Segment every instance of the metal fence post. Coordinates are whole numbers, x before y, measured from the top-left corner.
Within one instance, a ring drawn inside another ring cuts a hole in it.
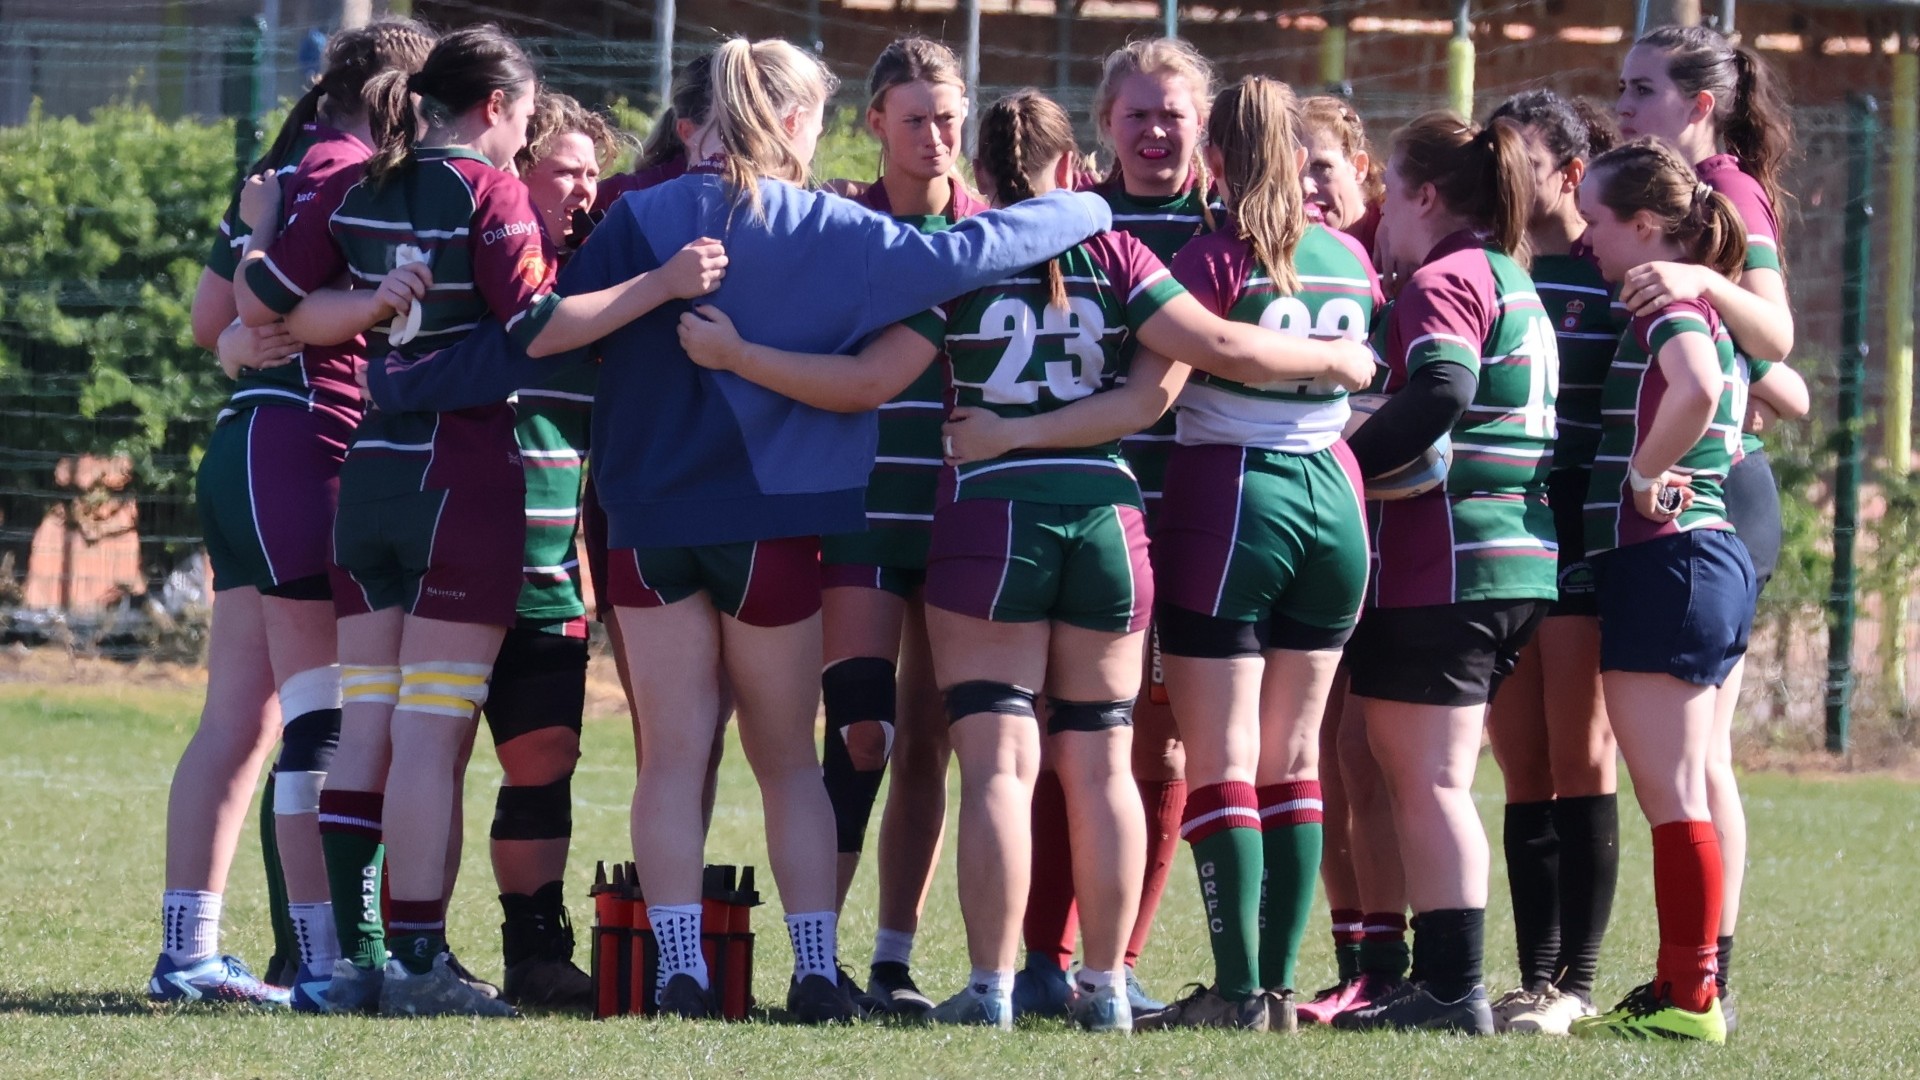
[[[1828,602],[1830,631],[1826,703],[1825,746],[1832,753],[1844,753],[1848,746],[1853,683],[1851,666],[1856,612],[1855,552],[1862,470],[1861,456],[1864,366],[1869,349],[1867,284],[1870,272],[1873,172],[1878,129],[1876,101],[1869,95],[1851,98],[1848,143],[1848,187],[1842,257],[1841,312],[1842,316],[1834,494],[1833,568]]]
[[[263,19],[256,16],[241,20],[226,54],[223,88],[223,111],[235,121],[235,172],[244,172],[258,156],[262,139],[261,118],[265,106],[262,73],[265,63],[266,27]]]
[[[1447,49],[1448,63],[1448,93],[1449,105],[1458,115],[1472,121],[1474,109],[1475,51],[1472,37],[1471,0],[1458,0],[1455,11],[1454,32]]]

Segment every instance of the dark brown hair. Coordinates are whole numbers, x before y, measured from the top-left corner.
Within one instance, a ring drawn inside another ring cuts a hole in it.
[[[1393,148],[1401,178],[1413,186],[1432,184],[1446,208],[1490,233],[1495,246],[1525,266],[1531,261],[1526,228],[1533,196],[1532,171],[1518,126],[1502,119],[1481,128],[1450,111],[1437,110],[1422,115],[1394,135]]]
[[[710,52],[701,54],[679,70],[673,80],[668,106],[657,119],[651,132],[643,143],[633,168],[637,172],[658,167],[686,154],[677,130],[678,119],[686,119],[698,127],[707,121],[711,108],[711,70],[712,56]]]
[[[1207,141],[1222,155],[1222,182],[1238,236],[1252,247],[1257,262],[1267,270],[1283,293],[1297,293],[1300,282],[1292,258],[1307,228],[1303,190],[1295,164],[1298,143],[1296,99],[1290,87],[1276,79],[1248,75],[1220,92],[1213,101],[1206,129]]]
[[[294,104],[269,147],[248,171],[253,174],[298,163],[286,160],[305,126],[322,118],[323,110],[331,119],[344,120],[366,114],[377,146],[394,123],[391,94],[383,93],[378,77],[387,72],[397,72],[403,86],[405,76],[419,69],[435,44],[434,34],[422,24],[407,18],[382,18],[361,26],[339,30],[326,41],[323,73]]]
[[[405,78],[405,91],[418,97],[418,113],[432,126],[442,126],[488,100],[493,92],[502,91],[511,99],[536,84],[533,66],[519,46],[497,27],[489,24],[463,28],[449,33],[435,45],[418,71]],[[386,134],[366,168],[370,182],[378,185],[412,161],[419,133],[415,123],[402,123]]]
[[[1078,154],[1071,119],[1063,108],[1036,89],[1026,88],[998,99],[984,111],[979,126],[975,168],[992,180],[992,190],[988,194],[998,206],[1007,206],[1034,197],[1034,184],[1045,168],[1063,155]],[[1048,263],[1047,278],[1050,305],[1065,308],[1067,301],[1062,270],[1057,259]]]
[[[1792,119],[1781,83],[1768,64],[1749,48],[1734,44],[1716,30],[1703,26],[1662,26],[1643,35],[1634,46],[1659,49],[1666,55],[1668,76],[1683,95],[1692,96],[1704,91],[1714,95],[1713,123],[1725,149],[1740,159],[1741,168],[1759,183],[1778,214],[1784,207],[1786,193],[1780,180],[1793,145]]]
[[[1629,142],[1598,157],[1591,164],[1587,182],[1594,185],[1597,200],[1623,220],[1643,211],[1651,212],[1663,225],[1664,236],[1681,244],[1688,259],[1707,265],[1733,281],[1738,279],[1747,255],[1746,228],[1731,201],[1699,180],[1692,166],[1668,145],[1650,136]]]

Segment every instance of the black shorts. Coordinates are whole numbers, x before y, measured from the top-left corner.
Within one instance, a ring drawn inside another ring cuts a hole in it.
[[[507,630],[492,671],[488,697],[482,709],[496,745],[544,728],[566,728],[577,735],[582,729],[589,648],[586,639],[535,627],[515,626]]]
[[[1593,573],[1586,554],[1583,507],[1588,493],[1591,471],[1587,469],[1563,469],[1550,474],[1547,485],[1547,498],[1552,515],[1558,550],[1557,582],[1560,595],[1547,608],[1547,617],[1568,616],[1598,617]]]
[[[1485,704],[1516,665],[1521,652],[1548,608],[1548,601],[1499,599],[1443,605],[1399,608],[1367,608],[1344,652],[1350,673],[1350,694],[1387,701],[1453,707]]]
[[[1779,493],[1766,451],[1762,449],[1748,454],[1731,468],[1724,485],[1724,498],[1728,518],[1740,539],[1747,546],[1757,581],[1757,590],[1763,590],[1776,569],[1782,548],[1782,529]]]
[[[1601,670],[1666,674],[1697,686],[1720,686],[1746,651],[1758,589],[1746,548],[1726,529],[1697,529],[1603,552],[1595,560],[1601,615]]]

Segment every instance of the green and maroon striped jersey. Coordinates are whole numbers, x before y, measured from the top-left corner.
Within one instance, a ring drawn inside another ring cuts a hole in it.
[[[1657,313],[1635,318],[1619,343],[1602,392],[1603,432],[1592,472],[1584,514],[1586,546],[1590,554],[1699,528],[1732,529],[1726,517],[1723,481],[1741,455],[1746,382],[1740,375],[1735,348],[1716,311],[1704,300],[1674,302]],[[1674,521],[1656,523],[1643,517],[1632,505],[1627,470],[1638,447],[1652,426],[1669,383],[1657,360],[1662,347],[1687,334],[1700,334],[1716,351],[1723,384],[1708,431],[1675,464],[1674,472],[1686,474],[1694,496],[1691,505]]]
[[[402,260],[426,259],[434,280],[429,295],[420,303],[417,329],[406,316],[367,331],[368,356],[376,362],[403,362],[455,344],[484,318],[497,318],[513,342],[523,349],[541,331],[559,300],[552,293],[554,255],[523,184],[465,147],[435,147],[418,149],[415,162],[377,185],[345,173],[335,182],[352,182],[337,211],[324,221],[311,214],[295,220],[262,260],[248,268],[252,290],[274,311],[289,312],[305,295],[347,274],[353,288],[373,288]],[[360,425],[341,473],[343,498],[368,501],[416,491],[485,484],[518,490],[525,482],[513,434],[514,410],[505,403],[445,413],[390,413],[370,408]],[[412,329],[412,337],[394,344],[390,335]]]
[[[1255,261],[1252,246],[1227,225],[1221,231],[1192,240],[1173,261],[1172,273],[1203,305],[1221,317],[1301,337],[1366,341],[1376,310],[1383,298],[1370,260],[1351,238],[1317,224],[1310,226],[1294,252],[1293,267],[1301,283],[1297,293],[1283,293],[1271,273]],[[1299,454],[1319,452],[1338,440],[1350,413],[1345,388],[1329,378],[1295,379],[1259,385],[1247,385],[1194,370],[1176,403],[1177,441],[1184,445],[1211,444],[1239,445]]]
[[[285,406],[323,412],[350,428],[362,418],[361,394],[356,382],[356,366],[364,360],[364,338],[357,336],[333,346],[307,346],[287,363],[264,369],[242,371],[220,418],[257,406]],[[345,196],[346,186],[334,183],[334,178],[346,172],[358,177],[373,151],[353,135],[310,124],[308,131],[318,134],[292,173],[282,175],[282,229],[290,229],[302,215],[326,218],[339,208],[336,200]],[[244,230],[239,243],[245,245]]]
[[[542,386],[516,394],[514,434],[523,460],[526,483],[526,541],[523,571],[525,579],[516,610],[521,623],[567,633],[567,624],[585,616],[577,548],[580,526],[580,504],[598,364],[584,363],[567,367]]]
[[[1453,458],[1444,487],[1411,499],[1371,504],[1376,555],[1375,602],[1381,607],[1412,607],[1498,599],[1553,599],[1558,596],[1555,534],[1544,486],[1555,432],[1554,393],[1558,367],[1554,330],[1526,271],[1475,233],[1461,232],[1442,240],[1395,298],[1388,333],[1388,393],[1398,392],[1412,372],[1429,363],[1458,363],[1477,376],[1476,395],[1450,433]]]
[[[250,229],[239,216],[239,194],[241,185],[237,184],[217,231],[204,264],[206,268],[225,280],[232,281],[239,265]],[[326,124],[317,122],[304,125],[292,143],[284,160],[268,163],[283,184],[297,171],[308,151],[318,143],[344,134]],[[288,194],[283,188],[283,207]]]
[[[1743,265],[1744,270],[1768,269],[1783,272],[1778,214],[1759,182],[1741,169],[1739,159],[1732,154],[1717,154],[1695,165],[1698,178],[1731,201],[1746,227],[1747,255]],[[1735,341],[1734,347],[1742,362],[1740,376],[1748,386],[1763,377],[1773,364],[1768,361],[1758,361],[1746,356]],[[1760,435],[1743,431],[1743,452],[1752,453],[1764,448]],[[1740,420],[1744,430],[1744,414]]]
[[[822,557],[826,563],[883,566],[904,569],[925,569],[942,465],[941,429],[946,417],[946,364],[937,358],[908,388],[879,408],[876,460],[868,481],[866,500],[867,532],[823,538]],[[948,215],[890,215],[927,233],[943,231],[959,220],[985,211],[989,207],[954,181]],[[892,214],[884,183],[877,180],[856,200],[878,212]]]
[[[1617,291],[1604,280],[1588,246],[1577,240],[1572,251],[1564,255],[1535,255],[1530,272],[1542,305],[1553,325],[1560,364],[1555,408],[1558,433],[1553,447],[1552,468],[1556,470],[1590,467],[1601,432],[1600,398],[1602,384],[1630,314],[1617,300]]]
[[[1065,310],[1050,304],[1045,266],[1034,268],[910,319],[906,324],[946,353],[949,381],[958,406],[984,407],[1001,416],[1018,417],[1047,412],[1124,382],[1137,345],[1133,331],[1184,290],[1145,246],[1128,234],[1115,231],[1097,236],[1059,256],[1069,301]],[[1141,491],[1116,441],[1093,447],[1031,451],[959,466],[951,475],[951,497],[1009,499],[1072,505],[1141,505]]]
[[[1117,173],[1091,188],[1107,200],[1113,215],[1113,229],[1135,237],[1164,264],[1171,265],[1178,252],[1190,241],[1211,231],[1208,215],[1210,209],[1216,222],[1224,211],[1216,204],[1209,206],[1205,193],[1197,183],[1186,191],[1172,196],[1133,196],[1126,193],[1123,180]],[[1149,515],[1154,512],[1161,496],[1166,465],[1176,436],[1177,419],[1172,409],[1147,429],[1122,440],[1122,451],[1137,477]]]

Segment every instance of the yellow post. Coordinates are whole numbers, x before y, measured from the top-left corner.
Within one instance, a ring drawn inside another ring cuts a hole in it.
[[[1348,31],[1345,16],[1330,5],[1325,10],[1327,25],[1321,36],[1319,54],[1320,81],[1327,86],[1336,86],[1345,82]]]
[[[1884,467],[1889,477],[1905,477],[1911,472],[1914,364],[1915,214],[1917,156],[1916,130],[1920,128],[1920,55],[1916,55],[1913,20],[1908,17],[1901,28],[1899,49],[1893,59],[1892,100],[1892,140],[1885,234],[1890,245],[1886,289],[1887,336],[1884,402],[1882,410]],[[1883,599],[1882,678],[1896,715],[1904,715],[1907,701],[1906,666],[1910,593],[1906,587],[1896,587]]]
[[[1460,0],[1456,13],[1454,35],[1448,45],[1448,99],[1450,107],[1462,117],[1472,119],[1474,111],[1474,81],[1475,51],[1471,36],[1470,0]]]
[[[1911,415],[1913,404],[1914,351],[1915,227],[1916,170],[1920,165],[1920,148],[1916,144],[1916,131],[1920,129],[1920,56],[1913,51],[1913,40],[1903,33],[1900,50],[1893,59],[1892,104],[1891,114],[1892,138],[1885,235],[1889,238],[1889,262],[1886,283],[1887,334],[1885,395],[1882,417],[1887,470],[1903,475],[1910,471],[1912,448]]]

